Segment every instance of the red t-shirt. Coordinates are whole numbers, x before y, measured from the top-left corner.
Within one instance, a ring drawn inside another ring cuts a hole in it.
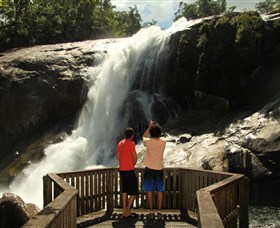
[[[134,163],[133,154],[136,154],[136,151],[134,142],[128,139],[124,139],[118,143],[117,152],[117,153],[119,160],[119,168],[121,171],[134,170]]]

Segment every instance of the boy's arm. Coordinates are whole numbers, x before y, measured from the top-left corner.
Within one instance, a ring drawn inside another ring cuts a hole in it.
[[[138,159],[136,151],[134,151],[133,156],[134,166],[137,162],[137,158]]]
[[[145,139],[143,138],[148,138],[149,134],[149,131],[150,127],[148,127],[144,133],[142,137],[143,141]]]
[[[145,139],[143,138],[148,138],[149,134],[150,127],[154,125],[155,123],[156,122],[151,120],[149,124],[149,126],[144,133],[142,137],[143,141]]]
[[[117,160],[119,160],[119,147],[117,147],[117,151],[116,156]]]

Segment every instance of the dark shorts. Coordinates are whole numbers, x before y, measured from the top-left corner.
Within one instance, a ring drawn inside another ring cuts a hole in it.
[[[164,183],[163,174],[163,170],[156,170],[150,169],[146,167],[145,169],[143,185],[143,190],[146,192],[150,192],[155,191],[160,192],[164,192]]]
[[[131,170],[127,171],[120,171],[121,180],[122,184],[122,192],[127,193],[129,195],[138,195],[138,185],[137,178],[134,172],[134,170]]]

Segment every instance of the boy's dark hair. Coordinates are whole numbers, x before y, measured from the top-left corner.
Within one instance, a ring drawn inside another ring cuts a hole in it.
[[[156,125],[151,126],[149,132],[151,137],[158,138],[161,136],[162,132],[161,126],[158,124],[154,124]]]
[[[134,129],[129,127],[125,129],[125,138],[128,139],[132,137],[132,135],[136,134],[135,133]]]

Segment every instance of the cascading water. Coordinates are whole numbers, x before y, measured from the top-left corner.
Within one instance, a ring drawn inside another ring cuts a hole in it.
[[[118,41],[116,45],[112,45],[103,61],[91,71],[92,85],[88,94],[88,100],[80,114],[76,129],[63,142],[52,145],[45,149],[45,156],[43,160],[37,164],[32,164],[22,172],[22,174],[16,177],[9,190],[23,198],[25,202],[34,203],[42,208],[42,176],[50,172],[64,172],[92,168],[99,165],[108,166],[116,166],[115,150],[117,141],[122,133],[124,128],[128,126],[133,115],[145,122],[153,118],[153,113],[150,108],[155,100],[164,104],[169,101],[161,95],[161,90],[159,80],[159,71],[164,73],[164,62],[170,57],[168,54],[168,39],[173,32],[186,28],[186,23],[181,21],[166,31],[161,31],[158,27],[154,26],[142,30],[132,37]],[[139,108],[134,114],[130,112],[136,101]],[[137,111],[141,110],[142,114]]]

